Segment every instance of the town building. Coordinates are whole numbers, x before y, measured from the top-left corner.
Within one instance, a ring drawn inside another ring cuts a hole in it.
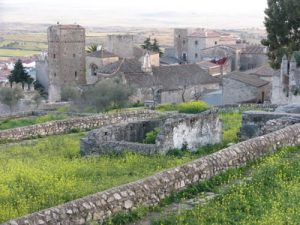
[[[223,104],[228,104],[251,103],[262,103],[270,100],[269,94],[271,89],[270,82],[260,79],[259,77],[251,76],[247,74],[239,72],[234,72],[223,77],[222,76],[223,92]]]
[[[135,94],[133,95],[131,100],[135,102],[139,102],[152,101],[156,103],[173,103],[198,99],[204,91],[215,90],[219,89],[220,79],[215,78],[195,64],[167,66],[152,66],[150,60],[150,55],[147,53],[144,58],[143,63],[136,59],[122,59],[117,62],[105,66],[98,72],[99,79],[104,78],[117,78],[130,86],[135,90]]]

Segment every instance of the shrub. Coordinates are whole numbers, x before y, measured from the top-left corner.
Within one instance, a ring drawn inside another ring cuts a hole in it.
[[[162,104],[157,107],[157,110],[162,111],[177,111],[180,113],[186,113],[193,114],[200,113],[208,109],[209,107],[210,106],[206,103],[202,101],[192,101],[190,102],[186,102],[174,104]]]
[[[177,106],[178,112],[181,113],[186,113],[193,114],[200,113],[208,109],[209,108],[208,104],[202,101],[191,101],[193,102],[189,102],[179,103]]]
[[[160,131],[160,128],[155,128],[155,129],[147,133],[146,134],[146,138],[144,139],[144,143],[147,144],[155,144],[156,137],[157,137]]]

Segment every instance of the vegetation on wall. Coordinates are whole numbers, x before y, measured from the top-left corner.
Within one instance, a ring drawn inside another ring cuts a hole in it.
[[[160,128],[155,128],[155,129],[147,133],[146,132],[146,136],[143,142],[146,144],[155,144],[156,139],[158,135],[160,132]]]

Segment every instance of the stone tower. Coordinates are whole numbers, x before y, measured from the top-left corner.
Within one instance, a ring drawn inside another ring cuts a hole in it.
[[[123,58],[134,58],[134,36],[129,34],[126,34],[122,35],[108,35],[107,44],[107,50]]]
[[[175,57],[184,61],[187,61],[188,55],[188,29],[177,28],[175,29],[174,30],[174,41],[175,53]]]
[[[49,82],[49,90],[48,90],[50,102],[61,101],[61,91],[62,87],[72,84],[86,84],[85,71],[85,29],[78,25],[53,25],[48,28],[47,32],[48,40],[48,44]]]

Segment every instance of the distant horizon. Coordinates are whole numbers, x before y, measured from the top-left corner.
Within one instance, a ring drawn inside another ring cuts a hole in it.
[[[156,0],[152,0],[150,5],[143,5],[141,0],[133,0],[125,3],[121,0],[99,1],[87,0],[83,2],[79,0],[68,0],[64,1],[58,0],[47,1],[31,0],[1,0],[0,5],[0,22],[13,23],[50,24],[54,24],[58,21],[62,24],[80,24],[84,26],[95,27],[147,27],[152,28],[197,27],[202,27],[214,29],[236,29],[259,28],[264,28],[264,11],[267,6],[267,0],[253,0],[250,2],[234,0],[217,0],[213,1],[209,0],[187,0],[183,3],[174,3],[177,1],[167,0],[162,1]]]

